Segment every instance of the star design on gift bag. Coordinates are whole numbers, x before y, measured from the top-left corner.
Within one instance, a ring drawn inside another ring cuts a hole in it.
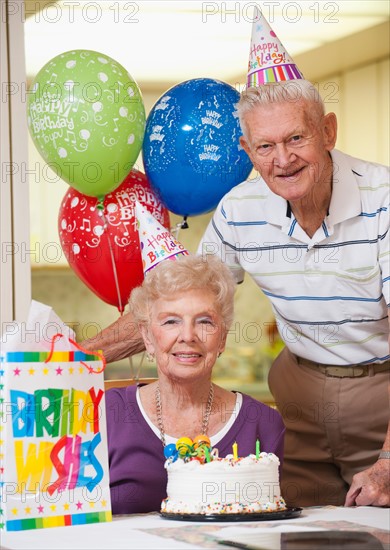
[[[18,514],[18,510],[17,508],[13,508],[12,510],[11,508],[11,511],[13,515],[17,515]]]
[[[43,374],[46,375],[50,374],[49,373],[49,369],[48,368],[44,368],[43,370]]]
[[[19,376],[21,372],[22,371],[18,368],[15,368],[13,372],[14,372],[14,376]]]
[[[82,504],[79,500],[76,504],[77,509],[80,510],[82,509],[83,503]]]
[[[59,366],[56,370],[56,374],[58,375],[62,375],[63,369],[60,367]]]
[[[50,508],[53,512],[56,511],[56,504],[55,506],[54,504],[50,506]]]
[[[28,514],[32,513],[31,512],[31,508],[30,507],[26,507],[25,509],[25,513]]]
[[[69,503],[65,503],[63,506],[64,510],[68,511],[70,507]]]
[[[35,369],[31,368],[28,370],[29,375],[34,375],[35,373]]]
[[[41,505],[37,507],[38,511],[38,513],[43,513],[44,511],[44,507]]]
[[[107,505],[107,501],[106,500],[102,500],[101,503],[101,505],[104,509]]]

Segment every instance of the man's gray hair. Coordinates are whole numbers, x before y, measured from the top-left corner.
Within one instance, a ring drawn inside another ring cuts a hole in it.
[[[311,82],[301,79],[296,80],[270,83],[256,87],[249,87],[242,92],[237,108],[239,118],[242,131],[246,136],[246,130],[244,118],[247,113],[258,106],[262,106],[274,103],[278,103],[289,102],[296,103],[300,101],[304,101],[308,103],[312,116],[320,118],[325,114],[325,109],[323,101],[317,89]]]

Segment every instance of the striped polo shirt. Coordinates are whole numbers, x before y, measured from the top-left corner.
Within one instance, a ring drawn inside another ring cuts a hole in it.
[[[217,254],[232,270],[237,282],[241,282],[246,271],[271,302],[281,338],[294,354],[317,362],[336,365],[379,362],[389,359],[388,335],[389,331],[388,316],[390,279],[389,232],[389,172],[387,167],[359,160],[335,150],[331,152],[333,163],[333,190],[328,214],[312,239],[302,230],[285,200],[271,192],[262,178],[248,180],[232,189],[221,201],[201,241],[198,253]]]

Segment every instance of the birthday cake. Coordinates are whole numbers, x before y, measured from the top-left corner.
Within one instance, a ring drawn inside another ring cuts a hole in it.
[[[167,498],[162,501],[161,512],[172,514],[202,514],[206,515],[225,514],[241,514],[271,512],[286,510],[286,505],[280,493],[279,476],[279,460],[277,456],[271,453],[260,452],[244,457],[229,455],[224,458],[219,458],[217,449],[212,449],[204,436],[201,443],[184,438],[179,439],[176,445],[168,445],[165,449],[166,460],[165,465],[168,475]]]

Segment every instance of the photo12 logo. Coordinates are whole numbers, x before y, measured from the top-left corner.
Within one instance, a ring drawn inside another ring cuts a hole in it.
[[[98,2],[97,1],[73,0],[65,0],[60,3],[52,2],[23,2],[20,0],[10,0],[7,2],[1,2],[1,18],[3,22],[16,17],[22,21],[31,20],[35,23],[74,23],[80,21],[84,23],[95,24],[101,22],[108,22],[132,24],[139,23],[140,2],[132,2],[122,1],[110,2],[106,0]]]
[[[265,481],[260,484],[256,481],[243,483],[237,481],[232,483],[222,482],[206,482],[202,483],[202,503],[217,502],[222,504],[237,503],[237,502],[249,504],[259,502],[262,500],[272,502],[279,496],[279,482],[269,482]]]
[[[295,23],[306,17],[312,18],[313,22],[317,23],[321,22],[326,23],[339,23],[337,16],[339,9],[339,4],[335,2],[302,2],[286,1],[244,2],[214,2],[202,2],[202,23],[210,22],[210,18],[219,18],[221,23],[231,22],[233,17],[236,23],[244,21],[249,23],[253,23],[256,13],[263,14],[269,23],[273,23],[277,18],[281,18],[286,22],[291,23]]]

